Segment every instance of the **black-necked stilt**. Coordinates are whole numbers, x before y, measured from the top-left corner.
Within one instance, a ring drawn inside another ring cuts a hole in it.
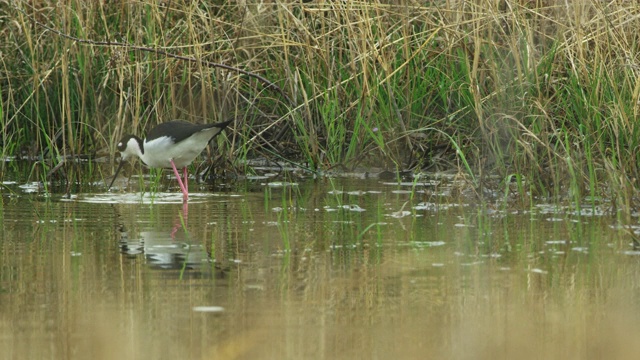
[[[225,128],[232,120],[214,124],[193,124],[185,121],[177,120],[159,124],[150,131],[144,141],[135,135],[125,135],[116,147],[121,154],[121,160],[109,188],[110,189],[124,163],[132,156],[138,156],[146,166],[157,168],[172,168],[182,191],[185,202],[188,198],[187,166],[202,152],[209,142]],[[184,183],[177,169],[183,168]]]

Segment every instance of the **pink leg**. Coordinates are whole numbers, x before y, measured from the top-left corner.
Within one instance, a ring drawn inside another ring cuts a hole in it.
[[[183,200],[186,202],[188,198],[188,191],[184,184],[183,183],[180,175],[172,159],[171,161],[172,167],[175,175],[182,191],[183,193]]]
[[[185,188],[187,191],[188,193],[188,174],[186,165],[183,169],[184,183]]]

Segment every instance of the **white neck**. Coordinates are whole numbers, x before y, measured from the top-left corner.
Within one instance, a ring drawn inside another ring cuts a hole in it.
[[[121,154],[122,158],[127,160],[130,156],[134,155],[140,158],[143,158],[144,154],[143,155],[142,143],[140,139],[136,137],[131,137],[127,142],[125,150]]]

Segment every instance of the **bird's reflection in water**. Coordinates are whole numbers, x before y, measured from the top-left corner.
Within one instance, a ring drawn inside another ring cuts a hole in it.
[[[174,239],[176,234],[180,228],[184,228],[185,231],[187,231],[188,215],[188,202],[184,201],[183,206],[182,213],[178,213],[175,220],[174,221],[174,226],[171,233],[171,238]]]
[[[147,264],[155,268],[168,269],[196,269],[211,262],[205,248],[199,243],[191,238],[187,227],[188,221],[188,202],[183,202],[181,211],[177,211],[173,220],[173,226],[170,231],[162,230],[160,226],[154,228],[150,227],[139,232],[139,236],[133,236],[123,225],[120,231],[120,244],[121,252],[131,257],[137,257],[143,254]]]

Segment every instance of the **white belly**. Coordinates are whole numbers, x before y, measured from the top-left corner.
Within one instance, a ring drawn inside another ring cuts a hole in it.
[[[174,161],[176,168],[180,169],[191,164],[196,157],[201,153],[207,145],[211,136],[206,132],[202,132],[194,135],[178,143],[174,143],[170,138],[166,137],[155,139],[149,142],[144,142],[144,154],[142,157],[143,162],[149,167],[166,168],[172,168],[171,160]]]

